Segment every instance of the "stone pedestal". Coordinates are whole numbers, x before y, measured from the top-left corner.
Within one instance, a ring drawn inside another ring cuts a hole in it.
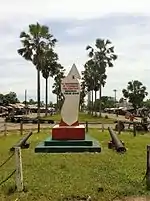
[[[55,125],[52,130],[52,139],[55,140],[84,140],[85,138],[85,127],[84,125],[74,126],[63,126]]]
[[[35,151],[37,153],[72,153],[89,152],[101,152],[101,148],[99,143],[98,141],[94,139],[90,136],[86,134],[84,140],[55,140],[50,137],[49,137],[44,141],[40,143],[40,144],[36,146]]]

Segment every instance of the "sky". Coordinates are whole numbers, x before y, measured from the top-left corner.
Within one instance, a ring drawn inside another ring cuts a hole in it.
[[[5,94],[11,91],[16,92],[20,100],[24,100],[24,91],[27,90],[27,99],[31,98],[36,99],[37,92],[36,88],[37,84],[37,74],[35,68],[32,63],[25,60],[17,54],[17,49],[21,47],[19,36],[21,31],[28,31],[28,25],[38,22],[49,27],[50,31],[58,41],[55,50],[59,56],[59,61],[65,68],[67,73],[74,62],[80,72],[84,69],[84,65],[88,58],[87,53],[85,49],[88,44],[94,46],[96,38],[109,39],[115,47],[115,52],[118,56],[118,58],[114,63],[114,68],[107,68],[107,82],[101,95],[114,96],[114,89],[117,89],[117,100],[122,96],[122,89],[126,88],[128,81],[137,80],[141,81],[146,87],[150,98],[150,66],[149,68],[150,59],[150,0],[144,0],[140,1],[136,0],[107,0],[103,1],[97,0],[88,1],[82,0],[19,0],[0,0],[0,92]],[[56,97],[52,93],[53,80],[49,79],[49,101],[56,102]],[[45,83],[41,76],[41,99],[45,100]]]

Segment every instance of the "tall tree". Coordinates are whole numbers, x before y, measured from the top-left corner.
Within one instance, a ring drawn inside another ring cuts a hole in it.
[[[138,81],[139,80],[136,80],[128,82],[127,89],[123,89],[122,92],[124,97],[128,99],[130,103],[132,103],[133,106],[135,110],[139,107],[141,107],[143,105],[143,101],[144,99],[148,94],[147,90],[146,92],[146,88],[147,87],[143,86],[142,82]]]
[[[114,97],[104,96],[102,96],[101,99],[102,108],[104,111],[105,108],[109,108],[114,107],[114,103],[115,103]],[[98,111],[99,109],[100,100],[98,98],[95,103],[96,110]]]
[[[39,120],[40,116],[40,72],[42,68],[42,58],[44,54],[46,48],[50,47],[54,47],[55,44],[57,40],[49,33],[49,29],[48,27],[44,25],[40,25],[38,22],[37,24],[33,24],[29,25],[28,33],[24,32],[25,31],[21,32],[20,37],[21,42],[23,47],[19,49],[18,48],[18,53],[24,58],[29,61],[30,61],[36,66],[37,72],[37,94],[38,110],[37,115]],[[40,130],[40,125],[38,120],[38,133]]]
[[[4,95],[2,94],[0,94],[0,105],[3,105],[4,103]]]
[[[30,100],[25,102],[25,101],[21,102],[24,104],[26,103],[28,105],[33,105],[37,104],[37,101],[36,101],[31,98],[32,99],[28,99]]]
[[[62,80],[65,76],[64,77],[65,69],[63,68],[64,67],[60,65],[60,68],[59,66],[58,71],[54,78],[54,82],[53,87],[52,85],[53,91],[52,91],[55,95],[56,93],[57,102],[56,107],[58,108],[56,108],[58,112],[60,110],[63,102],[63,98],[64,98],[62,93],[61,90],[61,82]]]
[[[96,82],[95,83],[94,76],[96,75],[94,71],[93,70],[93,66],[94,64],[92,60],[89,60],[85,63],[84,68],[85,69],[82,73],[83,77],[82,79],[85,85],[86,90],[88,93],[91,92],[91,96],[92,100],[89,100],[90,108],[89,106],[90,112],[93,116],[93,94],[94,86]]]
[[[99,77],[99,79],[98,79],[100,83],[99,86],[99,96],[101,102],[101,91],[102,81],[104,78],[105,77],[106,79],[106,67],[113,67],[113,61],[117,59],[117,55],[114,52],[114,45],[113,47],[111,41],[107,39],[108,40],[100,39],[96,39],[95,48],[92,47],[88,45],[85,49],[89,51],[88,56],[92,59],[96,66]],[[101,117],[101,104],[100,102],[100,106],[99,111]]]
[[[43,59],[42,74],[45,79],[45,99],[46,107],[45,116],[47,116],[48,112],[48,78],[51,76],[52,77],[57,73],[59,65],[57,63],[58,57],[56,53],[54,52],[52,48],[51,48],[47,50],[46,50],[44,55],[42,59]]]
[[[91,59],[87,61],[84,67],[85,67],[85,70],[83,72],[83,79],[85,83],[86,89],[88,92],[91,91],[92,91],[92,101],[88,102],[90,103],[90,107],[92,110],[92,116],[93,114],[93,108],[96,112],[96,107],[95,109],[94,105],[93,90],[95,93],[95,102],[97,98],[97,92],[100,86],[100,85],[104,86],[106,81],[105,81],[107,77],[105,73],[104,72],[101,76],[101,79],[99,79],[100,75],[99,74],[99,69],[98,69],[96,64],[95,63],[92,59]],[[92,106],[91,104],[92,102]]]
[[[7,106],[10,104],[14,104],[19,103],[19,101],[17,97],[17,94],[14,92],[8,92],[10,93],[3,95],[5,94],[0,94],[0,105]]]
[[[146,108],[150,109],[150,99],[147,99],[147,100],[143,102],[143,104]]]
[[[87,91],[86,93],[86,89],[85,84],[84,79],[81,84],[81,88],[80,97],[80,102],[79,107],[80,105],[80,111],[83,111],[84,106],[84,102],[85,100],[84,101]]]

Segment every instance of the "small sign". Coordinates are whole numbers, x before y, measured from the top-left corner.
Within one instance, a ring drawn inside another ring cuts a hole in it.
[[[77,83],[62,83],[62,91],[64,91],[64,94],[69,95],[74,95],[79,94],[79,84]]]

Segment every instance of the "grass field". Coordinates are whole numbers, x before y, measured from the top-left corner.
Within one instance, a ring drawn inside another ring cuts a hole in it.
[[[38,143],[46,138],[49,132],[48,130],[45,130],[39,134],[35,133],[30,139],[31,145],[29,150],[22,150],[24,183],[26,192],[20,193],[13,193],[14,183],[14,176],[0,187],[0,201],[71,201],[86,200],[89,195],[92,201],[102,201],[120,199],[125,196],[132,196],[149,195],[150,193],[146,190],[145,181],[143,183],[142,181],[145,174],[146,160],[146,146],[150,140],[149,134],[142,135],[138,134],[137,137],[133,137],[131,133],[122,133],[119,138],[123,139],[127,148],[127,152],[124,155],[118,154],[114,151],[107,148],[107,144],[110,139],[108,132],[101,133],[98,129],[90,129],[91,135],[100,141],[102,148],[102,153],[92,154],[87,153],[81,154],[34,154],[34,148]],[[6,159],[8,155],[8,149],[21,137],[18,135],[12,135],[0,138],[0,163]],[[7,164],[0,169],[0,182],[15,168],[14,166],[15,162],[13,157]]]
[[[79,122],[86,122],[84,121],[92,122],[96,122],[107,123],[105,124],[109,123],[107,124],[111,123],[114,123],[114,119],[109,118],[107,119],[103,117],[99,118],[101,117],[95,117],[89,114],[81,113],[79,113]],[[56,121],[60,121],[61,117],[60,114],[56,114],[56,115],[44,117],[44,119],[51,119]]]

